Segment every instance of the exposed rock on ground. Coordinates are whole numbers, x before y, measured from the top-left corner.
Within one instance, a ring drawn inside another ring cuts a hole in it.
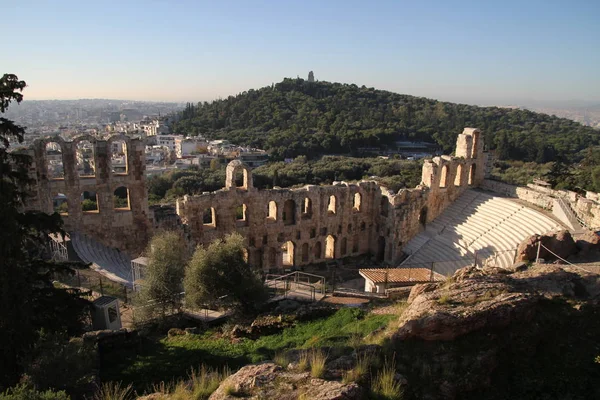
[[[359,386],[354,383],[348,384],[320,379],[312,378],[308,372],[290,372],[273,363],[264,363],[245,366],[236,373],[224,380],[216,391],[211,395],[210,400],[217,400],[234,399],[244,397],[284,400],[296,400],[302,396],[307,399],[316,400],[357,400],[362,398],[362,392]]]
[[[593,361],[595,356],[600,355],[600,340],[597,335],[600,330],[600,276],[579,268],[547,264],[518,269],[514,272],[496,269],[481,270],[471,267],[460,269],[451,279],[442,283],[417,285],[412,289],[405,312],[401,315],[399,328],[392,338],[392,348],[395,353],[399,371],[407,377],[409,391],[404,398],[425,399],[498,399],[512,398],[583,399],[600,397],[600,369]]]
[[[569,231],[564,230],[556,232],[552,232],[544,235],[534,235],[524,240],[518,247],[516,261],[535,261],[538,249],[538,241],[550,251],[541,246],[539,257],[545,260],[556,260],[557,258],[554,254],[565,259],[577,253],[578,249]]]
[[[600,293],[599,276],[579,269],[549,265],[541,265],[534,268],[508,275],[489,271],[478,270],[474,267],[468,267],[458,270],[451,281],[441,284],[428,284],[416,285],[412,290],[408,300],[408,307],[401,317],[401,326],[395,336],[396,339],[418,338],[426,340],[452,340],[461,335],[484,328],[494,328],[505,327],[512,323],[525,323],[530,320],[540,299],[561,296],[576,298],[596,297]]]

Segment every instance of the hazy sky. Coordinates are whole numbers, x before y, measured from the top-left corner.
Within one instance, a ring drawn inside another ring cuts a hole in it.
[[[484,104],[524,103],[534,100],[571,100],[600,101],[600,0],[541,1],[521,0],[435,1],[431,0],[393,1],[312,0],[246,1],[140,1],[0,0],[3,32],[0,73],[10,72],[27,81],[26,99],[116,98],[121,99],[190,101],[209,100],[268,85],[285,77],[307,76],[309,69],[314,71],[316,79],[357,84],[403,93],[454,101]]]

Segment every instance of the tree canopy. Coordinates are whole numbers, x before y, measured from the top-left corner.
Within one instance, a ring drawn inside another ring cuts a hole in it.
[[[446,153],[453,152],[457,135],[467,126],[482,128],[487,145],[492,149],[499,148],[502,158],[541,162],[553,161],[556,154],[565,154],[574,159],[578,152],[600,141],[598,131],[570,120],[524,110],[495,107],[482,107],[444,102],[348,84],[332,83],[323,81],[315,82],[286,78],[282,82],[256,90],[252,89],[228,98],[188,105],[179,115],[180,119],[175,126],[176,132],[213,138],[227,138],[235,143],[267,149],[274,160],[305,155],[315,158],[325,154],[357,154],[364,147],[393,148],[397,141],[436,141]]]
[[[187,251],[183,240],[176,232],[164,231],[156,234],[150,241],[148,255],[148,264],[141,287],[140,298],[144,307],[151,315],[146,314],[147,317],[152,317],[158,314],[163,318],[168,310],[176,310],[181,307],[182,299],[180,295],[183,289],[182,284],[185,265],[187,261]]]
[[[23,141],[24,128],[5,118],[0,118],[0,210],[0,274],[0,355],[0,390],[17,382],[28,356],[42,329],[48,332],[66,332],[72,335],[80,332],[87,317],[86,310],[88,303],[80,298],[80,291],[53,287],[52,276],[55,271],[72,272],[71,265],[49,261],[45,250],[50,233],[61,233],[62,220],[59,214],[47,215],[41,212],[23,212],[24,200],[28,196],[27,188],[30,181],[27,173],[32,159],[26,154],[10,151],[11,143]],[[0,79],[0,112],[4,113],[12,101],[20,103],[23,98],[21,92],[27,85],[14,74],[4,74]]]
[[[226,236],[223,240],[216,240],[206,248],[198,246],[186,269],[184,284],[186,295],[186,304],[200,308],[210,305],[221,305],[239,311],[254,311],[266,298],[266,290],[259,275],[247,262],[244,250],[244,238],[240,235],[235,233]]]

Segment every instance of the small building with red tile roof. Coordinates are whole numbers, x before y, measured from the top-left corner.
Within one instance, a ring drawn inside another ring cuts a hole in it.
[[[420,283],[436,282],[445,280],[444,276],[427,268],[379,268],[377,269],[359,269],[359,273],[365,280],[365,292],[380,293],[385,293],[386,289],[405,286],[411,286]]]

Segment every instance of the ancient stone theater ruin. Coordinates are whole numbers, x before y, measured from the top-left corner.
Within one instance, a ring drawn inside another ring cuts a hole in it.
[[[214,192],[177,199],[175,223],[167,224],[148,207],[143,140],[117,135],[104,140],[89,136],[79,137],[70,142],[55,138],[38,140],[33,148],[35,178],[34,195],[27,207],[50,213],[56,210],[61,212],[74,249],[80,257],[101,271],[125,282],[132,281],[129,265],[130,257],[137,257],[145,248],[154,230],[168,228],[178,230],[191,246],[204,245],[231,232],[238,232],[245,238],[249,264],[267,270],[297,267],[353,256],[370,254],[378,262],[396,266],[403,261],[407,264],[428,246],[438,242],[459,250],[458,257],[472,254],[456,228],[445,242],[443,232],[446,226],[432,233],[428,226],[452,204],[462,204],[461,210],[454,208],[454,215],[467,206],[458,200],[464,193],[469,204],[473,204],[473,194],[486,196],[470,190],[483,183],[486,163],[483,141],[479,129],[467,128],[457,138],[455,156],[443,156],[424,161],[421,184],[414,189],[402,189],[395,194],[373,181],[362,181],[355,183],[337,182],[324,186],[307,185],[301,188],[259,190],[253,187],[252,171],[240,161],[233,161],[227,166],[225,188]],[[443,253],[418,258],[424,263],[448,261]],[[122,155],[122,167],[117,171],[111,163],[114,151]]]

